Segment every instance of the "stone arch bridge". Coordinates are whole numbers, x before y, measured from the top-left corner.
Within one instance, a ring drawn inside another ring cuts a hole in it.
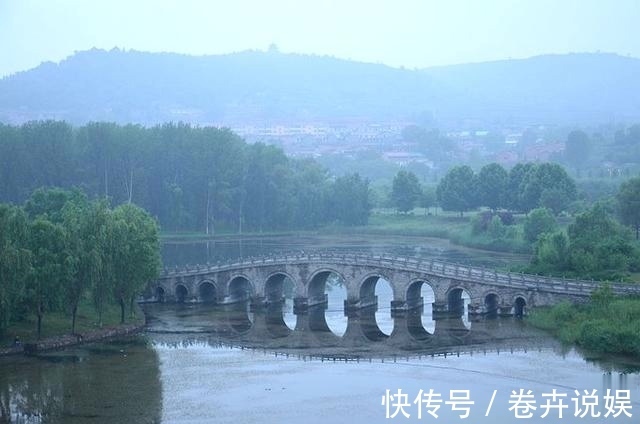
[[[600,284],[592,281],[573,280],[515,273],[505,273],[483,268],[418,258],[354,253],[340,253],[327,252],[276,255],[232,261],[225,263],[165,271],[157,280],[150,282],[144,297],[144,301],[175,302],[209,302],[221,304],[231,304],[249,301],[254,308],[283,301],[285,279],[293,284],[294,314],[304,314],[315,307],[327,304],[326,285],[331,275],[337,276],[344,284],[347,294],[344,304],[345,315],[378,306],[375,290],[376,283],[381,279],[388,281],[393,292],[393,299],[390,306],[392,315],[424,307],[421,289],[426,284],[433,290],[434,300],[432,307],[434,318],[441,314],[459,316],[463,313],[466,299],[469,314],[491,314],[507,316],[523,316],[532,307],[552,305],[564,300],[575,302],[585,301]],[[613,292],[619,295],[640,295],[640,287],[621,284],[611,284]]]

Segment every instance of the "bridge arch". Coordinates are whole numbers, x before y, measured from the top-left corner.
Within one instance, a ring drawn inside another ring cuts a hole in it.
[[[159,303],[164,303],[165,301],[165,297],[166,295],[165,290],[162,286],[158,285],[155,290],[155,293],[154,293],[156,301]]]
[[[189,293],[188,289],[185,285],[181,283],[177,283],[175,286],[174,291],[176,302],[180,303],[184,303],[187,299],[189,295]]]
[[[435,293],[434,284],[423,278],[418,278],[410,281],[407,287],[405,303],[409,312],[407,319],[408,330],[411,336],[419,340],[429,338],[435,331],[435,322],[433,319],[433,304],[435,301]]]
[[[347,322],[344,312],[344,303],[348,295],[347,281],[342,273],[332,268],[324,267],[315,270],[311,275],[306,286],[307,297],[309,306],[308,313],[308,324],[310,329],[316,331],[329,332],[341,337],[347,329]],[[333,276],[334,281],[328,281]]]
[[[346,290],[347,281],[343,274],[335,269],[327,267],[316,269],[310,277],[306,285],[306,289],[307,297],[311,298],[324,296],[325,286],[328,278],[331,274],[335,274],[341,282],[345,287]]]
[[[255,288],[252,282],[246,275],[242,274],[236,274],[231,276],[226,286],[229,298],[229,302],[239,302],[248,301],[254,296],[255,292]]]
[[[300,283],[288,273],[284,271],[276,271],[269,274],[264,280],[264,296],[267,301],[280,301],[290,289],[285,283],[287,279],[290,281],[293,286],[293,290],[291,297],[295,297],[298,293],[304,293],[303,287]]]
[[[395,284],[389,277],[382,273],[372,272],[367,274],[359,280],[358,287],[358,292],[360,299],[364,298],[371,297],[375,295],[375,289],[376,285],[380,279],[387,281],[392,290],[393,294],[392,299],[396,299],[399,298],[399,294]]]
[[[501,302],[501,299],[498,293],[494,290],[490,290],[483,294],[482,299],[485,315],[490,318],[494,318],[498,316],[499,312],[499,306]]]
[[[526,315],[527,302],[526,297],[526,296],[522,294],[518,294],[514,297],[513,304],[513,315],[517,317],[522,317]]]
[[[360,278],[358,286],[359,302],[361,310],[360,313],[360,322],[366,337],[372,340],[381,340],[386,338],[393,333],[395,322],[392,318],[391,313],[391,305],[393,300],[399,297],[394,283],[388,276],[383,273],[377,272],[371,272]]]
[[[429,288],[435,302],[435,292],[434,283],[430,282],[427,278],[417,278],[412,280],[411,280],[407,286],[406,296],[406,300],[409,301],[409,299],[415,299],[421,297],[422,290],[425,285]]]
[[[216,282],[210,279],[206,279],[200,281],[197,285],[198,301],[205,303],[215,303],[218,299],[218,295],[220,291]]]
[[[466,287],[461,285],[457,285],[450,288],[446,293],[448,313],[461,316],[467,312],[466,307],[465,309],[466,304],[470,303],[474,298],[471,291]]]

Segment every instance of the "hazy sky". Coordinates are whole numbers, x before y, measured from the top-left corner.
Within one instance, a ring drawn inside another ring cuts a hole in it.
[[[251,49],[265,49],[273,42],[284,52],[312,53],[413,68],[435,65],[524,57],[547,53],[604,51],[640,57],[640,0],[340,0],[107,0],[0,0],[0,76],[33,67],[46,60],[58,61],[78,50],[94,47],[109,49],[114,47],[150,51],[168,51],[192,54],[215,54]]]

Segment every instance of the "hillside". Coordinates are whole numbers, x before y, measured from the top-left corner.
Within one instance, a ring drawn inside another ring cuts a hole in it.
[[[200,56],[115,50],[107,51],[95,49],[77,53],[58,64],[47,62],[33,69],[0,79],[0,121],[16,123],[34,119],[56,118],[78,123],[96,120],[150,124],[169,120],[230,125],[272,123],[414,120],[431,114],[444,123],[469,121],[492,122],[568,122],[592,120],[603,121],[612,119],[637,120],[640,114],[640,60],[608,54],[582,54],[543,56],[527,59],[441,67],[422,70],[407,70],[326,57],[249,51],[225,55]]]

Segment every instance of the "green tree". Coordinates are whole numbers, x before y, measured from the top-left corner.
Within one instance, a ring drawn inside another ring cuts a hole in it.
[[[640,226],[640,177],[636,177],[622,183],[617,194],[619,216],[624,224],[632,227],[635,231],[636,240],[639,240]]]
[[[575,197],[572,193],[571,197],[567,197],[567,191],[559,187],[553,187],[549,188],[545,188],[540,192],[539,206],[547,209],[551,211],[556,215],[560,214],[560,213],[569,209]]]
[[[637,261],[638,253],[631,242],[629,236],[620,225],[611,218],[603,205],[596,204],[593,208],[577,216],[574,222],[568,228],[568,233],[571,243],[571,262],[574,269],[579,275],[599,277],[627,272],[630,266]]]
[[[495,239],[499,239],[503,238],[506,234],[507,229],[505,225],[503,224],[501,219],[498,215],[494,215],[491,219],[488,226],[487,231],[490,236]]]
[[[391,197],[391,202],[399,212],[406,213],[414,208],[420,198],[421,192],[419,181],[414,173],[406,170],[400,170],[394,178],[392,186]]]
[[[539,238],[536,244],[532,263],[534,272],[553,273],[561,273],[570,269],[570,240],[564,232],[560,231],[553,233],[543,233]]]
[[[96,234],[97,225],[96,218],[96,209],[100,206],[96,203],[91,204],[86,199],[80,202],[69,202],[63,207],[64,225],[69,235],[68,242],[68,247],[70,254],[68,259],[71,275],[64,289],[65,301],[71,313],[71,331],[75,334],[78,307],[81,300],[86,293],[99,282],[102,257],[101,247]]]
[[[26,245],[28,237],[28,223],[26,215],[21,208],[0,204],[0,336],[17,313],[18,307],[23,301],[25,293],[25,285],[31,272],[31,254]]]
[[[520,186],[520,205],[523,211],[528,213],[532,209],[542,206],[543,199],[556,209],[565,209],[577,196],[577,191],[575,183],[573,180],[560,165],[551,163],[543,163],[530,168],[523,180]],[[548,193],[543,197],[545,190]],[[563,201],[557,200],[560,198],[565,200]]]
[[[42,217],[54,223],[60,223],[64,220],[63,213],[63,209],[68,202],[86,202],[86,197],[83,193],[76,189],[72,190],[67,190],[57,187],[52,188],[40,188],[34,191],[28,200],[25,202],[24,209],[30,218]]]
[[[113,273],[113,295],[121,309],[121,323],[125,323],[125,305],[129,302],[132,306],[136,295],[142,291],[148,282],[154,279],[159,275],[160,263],[160,256],[158,228],[156,223],[145,211],[134,205],[126,204],[116,208],[113,212],[109,231],[113,238],[112,247]]]
[[[63,227],[42,218],[36,218],[30,225],[28,237],[28,247],[32,254],[32,271],[27,280],[25,299],[29,309],[37,318],[37,334],[39,339],[41,335],[43,317],[47,311],[60,309],[64,288],[71,276],[71,271],[69,261],[69,255],[66,244],[67,236]]]
[[[464,212],[476,207],[476,178],[471,168],[466,165],[453,167],[442,179],[438,185],[436,193],[439,203],[444,210],[453,211],[458,211],[462,217]]]
[[[565,145],[565,150],[564,154],[567,162],[573,166],[578,170],[582,168],[584,164],[588,161],[591,151],[591,142],[588,135],[584,132],[580,130],[573,130],[568,136]]]
[[[513,211],[524,211],[525,209],[522,203],[522,192],[524,189],[524,181],[529,172],[533,169],[535,165],[531,163],[517,163],[509,172],[508,181],[506,191],[506,206]]]
[[[112,224],[112,211],[109,209],[107,201],[104,200],[96,202],[92,211],[92,221],[94,238],[92,241],[95,245],[99,256],[96,261],[97,269],[93,270],[91,292],[92,298],[98,317],[98,325],[101,327],[103,323],[103,317],[104,307],[112,297],[111,295],[113,290],[115,271],[114,252],[116,248],[115,239],[113,232],[114,227]]]
[[[428,211],[431,207],[437,207],[437,201],[436,188],[432,186],[423,187],[420,199],[420,206],[425,209],[425,216]]]
[[[492,163],[482,167],[478,175],[478,204],[489,207],[493,211],[507,204],[505,200],[509,176],[506,170],[500,165],[496,163]]]
[[[331,198],[332,210],[332,215],[336,221],[340,222],[347,225],[366,225],[371,208],[369,197],[369,183],[367,179],[363,179],[356,173],[337,178],[333,186],[333,192]]]
[[[536,208],[529,213],[524,223],[524,234],[527,241],[534,244],[542,234],[549,233],[556,231],[557,225],[556,221],[552,213],[547,208]]]

